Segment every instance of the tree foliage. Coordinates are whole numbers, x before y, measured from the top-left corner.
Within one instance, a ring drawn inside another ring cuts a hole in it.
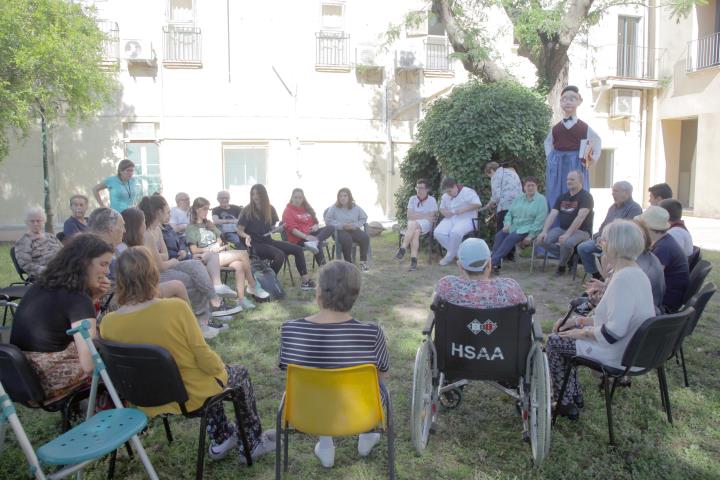
[[[76,3],[63,0],[1,0],[0,5],[0,160],[7,154],[11,136],[24,138],[42,113],[47,124],[51,125],[60,117],[66,118],[70,123],[74,123],[95,113],[110,100],[116,84],[112,74],[100,68],[104,35],[98,28],[90,12],[86,12]]]
[[[421,177],[427,178],[436,196],[440,197],[439,186],[442,176],[451,176],[461,183],[477,189],[483,201],[487,202],[490,192],[489,183],[484,174],[484,167],[487,162],[494,160],[501,162],[516,156],[518,174],[522,177],[530,175],[537,176],[543,184],[545,165],[543,143],[549,129],[550,111],[541,95],[514,82],[481,83],[475,80],[455,88],[449,96],[436,100],[428,110],[425,117],[418,125],[417,143],[409,152],[400,169],[402,185],[396,196],[396,204],[399,218],[406,219],[407,200],[413,193],[414,182]]]

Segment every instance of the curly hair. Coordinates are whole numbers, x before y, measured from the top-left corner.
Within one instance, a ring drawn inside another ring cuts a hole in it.
[[[34,284],[52,290],[66,290],[70,292],[86,292],[86,271],[92,260],[102,256],[107,253],[113,253],[113,247],[96,235],[91,233],[83,233],[74,236],[57,254],[48,264]]]

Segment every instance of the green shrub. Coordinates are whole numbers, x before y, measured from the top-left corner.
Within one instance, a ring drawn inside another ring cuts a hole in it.
[[[514,155],[517,159],[517,171],[521,178],[531,175],[538,177],[541,190],[544,185],[545,159],[543,143],[548,132],[551,112],[541,95],[515,82],[504,82],[487,84],[471,81],[454,89],[451,94],[434,102],[427,111],[425,117],[418,125],[417,144],[410,149],[400,169],[402,183],[396,195],[397,216],[400,221],[406,221],[406,208],[408,199],[414,192],[414,185],[417,178],[425,177],[430,181],[433,195],[440,201],[439,185],[442,177],[451,176],[461,183],[477,190],[484,204],[488,202],[490,195],[489,179],[484,175],[484,165],[493,160],[501,162]]]

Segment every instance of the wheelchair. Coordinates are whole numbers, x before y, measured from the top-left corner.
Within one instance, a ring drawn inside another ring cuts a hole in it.
[[[411,412],[411,428],[413,445],[420,456],[428,445],[430,433],[434,433],[440,408],[453,409],[460,404],[464,388],[472,380],[481,380],[507,394],[516,400],[523,424],[523,440],[530,443],[534,466],[539,466],[548,455],[551,438],[551,383],[547,358],[542,348],[543,335],[539,324],[533,320],[534,307],[532,297],[528,297],[528,303],[509,307],[481,310],[458,306],[442,301],[434,305],[423,331],[425,338],[417,353],[414,367]]]

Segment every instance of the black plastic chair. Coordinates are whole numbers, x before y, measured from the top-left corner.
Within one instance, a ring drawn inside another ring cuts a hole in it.
[[[710,262],[706,260],[700,260],[690,272],[689,279],[684,297],[683,298],[682,304],[685,305],[699,292],[707,277],[712,269],[712,266]]]
[[[694,314],[694,309],[690,307],[680,312],[653,317],[647,320],[638,328],[625,349],[621,362],[622,368],[617,368],[603,364],[591,358],[583,356],[569,356],[563,383],[557,398],[563,398],[572,369],[581,365],[602,373],[608,424],[610,446],[615,446],[612,412],[612,400],[616,387],[618,379],[625,376],[636,376],[643,375],[653,370],[657,371],[662,404],[667,416],[668,420],[672,425],[672,415],[664,364],[671,355],[681,335]],[[557,416],[556,408],[553,413],[553,424]],[[613,379],[611,388],[609,384],[609,378]]]
[[[230,401],[234,404],[238,434],[243,445],[247,466],[252,465],[251,451],[240,417],[240,407],[234,395],[239,388],[227,388],[219,394],[208,398],[201,408],[188,413],[185,404],[189,398],[179,371],[172,355],[165,349],[156,345],[144,344],[125,344],[97,339],[95,343],[106,365],[111,378],[121,398],[139,407],[151,407],[177,402],[184,417],[191,418],[201,418],[200,424],[196,471],[196,480],[202,479],[204,470],[205,442],[208,409],[219,402]],[[170,444],[173,440],[167,416],[162,417],[167,439]]]
[[[677,344],[674,354],[677,360],[682,366],[685,387],[689,387],[688,377],[684,355],[683,346],[684,340],[693,333],[710,299],[718,289],[714,283],[707,283],[701,290],[688,301],[687,306],[694,308],[695,312],[688,323],[687,327],[683,332]]]
[[[692,271],[697,264],[701,259],[701,251],[700,247],[696,246],[693,246],[693,250],[691,254],[688,258],[688,262],[690,271]]]
[[[434,221],[429,231],[421,234],[420,239],[421,249],[423,241],[427,245],[428,259],[428,263],[432,265],[432,256],[434,243],[436,242],[433,233],[438,221]],[[403,239],[406,233],[406,228],[403,228],[398,231],[398,249],[402,246]]]
[[[26,283],[32,283],[33,279],[19,264],[16,256],[15,249],[14,245],[10,250],[11,259],[14,267],[22,282]]]
[[[41,385],[40,380],[23,353],[17,346],[10,344],[0,344],[0,379],[12,401],[33,409],[41,409],[52,413],[61,411],[62,417],[61,433],[69,430],[71,426],[71,421],[74,414],[80,414],[81,419],[84,419],[84,412],[79,412],[79,405],[82,400],[88,398],[90,391],[90,383],[70,392],[64,397],[51,403],[48,402]]]

